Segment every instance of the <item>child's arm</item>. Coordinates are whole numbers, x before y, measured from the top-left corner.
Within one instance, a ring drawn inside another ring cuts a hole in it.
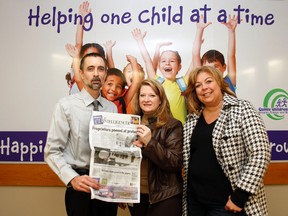
[[[89,9],[89,3],[88,1],[84,1],[79,7],[79,14],[81,15],[82,19],[82,24],[78,23],[76,31],[76,41],[75,46],[79,51],[79,53],[81,49],[83,44],[83,34],[84,32],[83,27],[85,24],[84,18],[87,14],[91,13],[91,9]]]
[[[145,63],[146,71],[149,79],[150,78],[154,78],[156,74],[156,72],[154,69],[152,61],[147,49],[144,42],[144,37],[146,36],[146,32],[145,32],[142,34],[140,29],[134,29],[132,32],[132,34],[137,43],[141,53],[143,59]]]
[[[106,56],[108,66],[108,68],[114,68],[115,66],[113,57],[112,52],[112,48],[115,46],[116,42],[116,41],[113,42],[110,40],[103,44],[104,48],[105,46]]]
[[[69,44],[68,44],[65,46],[66,50],[72,58],[72,67],[74,71],[74,75],[73,78],[75,81],[79,90],[81,91],[83,87],[83,82],[80,76],[79,69],[80,71],[80,51],[82,47],[83,43],[83,31],[84,33],[83,26],[85,25],[84,18],[87,14],[91,13],[91,9],[89,9],[89,3],[88,1],[84,1],[79,7],[79,14],[81,15],[82,19],[82,24],[78,23],[76,31],[76,37],[75,48],[73,45]]]
[[[130,62],[132,70],[132,80],[131,84],[128,89],[125,95],[124,96],[125,103],[128,107],[129,102],[130,103],[134,96],[138,88],[140,83],[143,79],[141,75],[141,73],[138,68],[138,66],[137,59],[134,57],[130,55],[126,55],[127,61]]]
[[[159,64],[160,50],[162,46],[167,46],[172,45],[172,42],[159,42],[161,43],[157,43],[156,46],[154,55],[153,60],[153,67],[155,71],[157,71],[158,65]]]
[[[73,78],[75,81],[79,90],[81,91],[82,87],[83,89],[83,84],[82,80],[80,76],[79,69],[80,71],[80,63],[79,52],[77,48],[71,44],[67,44],[66,43],[65,48],[67,52],[72,58],[72,67],[74,71],[74,75]]]
[[[235,87],[236,85],[236,43],[236,29],[238,22],[238,17],[234,15],[231,18],[231,15],[229,15],[229,20],[227,23],[223,23],[228,29],[228,47],[227,66],[227,71],[228,75],[232,82]]]
[[[211,24],[211,22],[204,23],[204,17],[202,14],[199,21],[196,25],[196,32],[193,44],[192,53],[192,60],[189,68],[185,75],[188,79],[188,77],[190,73],[194,68],[202,66],[201,65],[201,48],[202,44],[204,41],[203,37],[204,31],[205,28]]]

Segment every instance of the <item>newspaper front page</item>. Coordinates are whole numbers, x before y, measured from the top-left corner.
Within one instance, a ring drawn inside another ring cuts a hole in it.
[[[93,111],[89,129],[89,140],[91,149],[90,172],[90,176],[98,181],[100,185],[99,191],[91,188],[91,198],[109,202],[140,203],[140,167],[142,156],[140,148],[136,147],[132,144],[137,138],[137,125],[140,124],[140,116],[135,115],[111,113],[103,112]]]

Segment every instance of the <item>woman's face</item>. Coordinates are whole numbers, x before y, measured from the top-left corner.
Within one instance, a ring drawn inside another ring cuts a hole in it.
[[[122,80],[119,76],[113,75],[108,75],[110,76],[106,77],[106,81],[104,83],[102,87],[102,93],[105,98],[110,101],[114,101],[115,100],[121,96],[123,92],[122,85]]]
[[[144,114],[148,114],[149,115],[154,114],[157,109],[161,103],[159,96],[157,95],[156,94],[150,86],[144,85],[140,88],[139,100],[139,104],[141,109]]]
[[[199,100],[206,106],[217,106],[222,99],[223,97],[220,87],[213,76],[209,73],[205,72],[202,72],[197,75],[197,76],[195,84],[196,94]]]

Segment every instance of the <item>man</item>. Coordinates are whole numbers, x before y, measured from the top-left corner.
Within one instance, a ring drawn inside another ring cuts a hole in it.
[[[90,187],[98,189],[99,185],[95,180],[88,176],[91,152],[89,144],[89,126],[90,120],[94,106],[93,101],[98,100],[98,110],[100,111],[117,113],[117,107],[111,102],[102,97],[100,89],[105,79],[107,68],[105,59],[100,54],[92,53],[83,57],[80,64],[80,75],[84,83],[84,87],[81,92],[64,98],[57,103],[52,119],[51,125],[48,134],[44,154],[45,160],[53,171],[55,172],[67,187],[65,197],[65,203],[68,216],[88,216],[93,215],[110,216],[117,215],[117,204],[105,202],[94,199],[91,200]]]

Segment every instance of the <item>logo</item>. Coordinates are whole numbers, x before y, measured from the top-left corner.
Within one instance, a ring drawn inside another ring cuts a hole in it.
[[[93,116],[94,125],[104,124],[102,123],[104,123],[103,116],[101,115],[97,115]]]
[[[274,89],[268,92],[265,97],[263,103],[263,107],[259,108],[260,115],[261,114],[265,114],[270,118],[273,120],[280,120],[284,119],[284,115],[287,114],[288,114],[288,94],[285,90],[278,88],[276,89]]]

